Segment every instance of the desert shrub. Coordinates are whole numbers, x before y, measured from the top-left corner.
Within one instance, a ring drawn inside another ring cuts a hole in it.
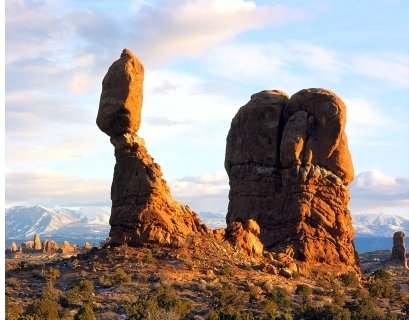
[[[310,297],[312,293],[312,290],[310,286],[303,284],[298,284],[296,288],[295,293],[301,296],[303,299],[304,300]]]
[[[11,277],[6,280],[6,287],[10,287],[14,288],[19,289],[21,285],[19,279],[12,277]]]
[[[239,310],[237,311],[243,310],[245,305],[249,302],[249,297],[250,299],[249,293],[238,290],[228,289],[222,289],[212,296],[211,302],[211,306],[213,310],[217,310],[228,311],[230,310],[234,311]]]
[[[54,301],[46,297],[41,297],[41,298],[34,300],[32,304],[27,307],[26,313],[29,319],[38,320],[59,320],[59,305]]]
[[[377,310],[375,301],[370,297],[364,297],[360,299],[355,299],[345,304],[345,307],[349,310],[351,315],[351,319],[368,320],[380,320],[384,319],[382,313]]]
[[[116,268],[115,271],[115,282],[120,283],[128,283],[132,282],[132,280],[131,276],[126,273],[122,268]]]
[[[64,298],[62,299],[61,304],[64,306],[68,305],[77,304],[81,302],[82,301],[90,301],[92,297],[94,286],[92,282],[88,280],[81,280],[80,282],[69,289],[66,293]]]
[[[187,315],[190,311],[192,307],[190,301],[180,298],[176,293],[172,287],[159,287],[158,289],[152,290],[146,295],[140,295],[134,303],[126,305],[124,309],[130,320],[149,319],[179,319]]]
[[[290,298],[288,293],[285,289],[278,287],[271,291],[266,294],[266,299],[275,303],[277,307],[281,310],[284,310],[290,307]]]
[[[372,297],[379,298],[389,298],[393,297],[394,294],[394,290],[392,286],[388,281],[384,281],[377,279],[369,288],[369,293]]]
[[[409,316],[409,302],[408,302],[404,304],[402,308],[402,313],[403,311],[404,315]]]
[[[155,259],[151,250],[149,248],[145,256],[145,259],[144,259],[146,263],[150,264],[154,263],[156,259]]]
[[[334,305],[335,304],[340,306],[344,305],[345,301],[345,296],[343,292],[338,288],[337,287],[332,290],[331,294],[330,294]]]
[[[23,307],[22,305],[17,303],[13,303],[8,299],[6,299],[6,305],[5,303],[6,312],[5,319],[8,320],[17,320],[23,312]]]
[[[356,274],[351,272],[352,273],[346,273],[341,275],[340,278],[341,282],[347,287],[354,288],[358,287],[360,285],[359,280]]]
[[[211,310],[209,314],[206,319],[209,320],[254,320],[256,319],[251,311],[243,311],[231,310],[227,311],[223,310]],[[259,319],[266,320],[274,320],[274,318],[257,318],[257,320]]]
[[[74,318],[74,320],[96,320],[93,310],[92,305],[89,303],[87,302],[83,304],[77,313]]]
[[[110,287],[114,285],[114,281],[113,277],[108,274],[104,273],[98,278],[98,284],[104,287]]]
[[[351,319],[349,311],[344,309],[338,305],[334,304],[329,304],[322,307],[315,307],[311,305],[307,305],[297,309],[294,312],[293,319],[296,320],[349,320]]]
[[[232,274],[232,266],[228,264],[223,264],[219,271],[220,275],[227,276],[233,275]]]
[[[391,276],[389,272],[388,272],[384,269],[378,269],[380,270],[376,270],[373,274],[374,278],[377,280],[389,282],[391,280]]]

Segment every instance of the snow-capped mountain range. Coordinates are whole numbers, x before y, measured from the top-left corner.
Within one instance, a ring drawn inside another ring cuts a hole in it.
[[[106,211],[100,208],[92,207],[81,208],[76,210],[63,208],[56,209],[52,209],[41,206],[23,207],[25,206],[15,206],[5,210],[5,233],[6,239],[26,239],[31,238],[36,234],[47,237],[59,237],[68,236],[71,238],[76,235],[84,237],[91,235],[96,235],[101,234],[101,237],[106,237],[109,232],[109,220],[110,214]]]
[[[31,238],[36,234],[46,237],[56,237],[60,238],[65,236],[71,238],[79,237],[82,238],[90,237],[99,238],[106,238],[110,230],[109,219],[110,215],[108,211],[97,207],[86,207],[78,209],[70,209],[64,208],[52,209],[41,206],[23,207],[25,206],[17,206],[6,209],[5,221],[6,225],[5,239],[27,239]],[[382,213],[378,214],[371,213],[365,214],[353,214],[353,221],[356,237],[392,237],[394,232],[399,231],[403,231],[409,235],[409,219],[399,216]],[[203,221],[211,228],[215,229],[225,227],[225,214],[221,213],[203,212],[198,214]]]

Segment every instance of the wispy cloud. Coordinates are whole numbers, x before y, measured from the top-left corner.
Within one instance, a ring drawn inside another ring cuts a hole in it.
[[[5,178],[6,194],[6,205],[25,205],[40,204],[52,207],[57,206],[80,206],[89,205],[110,206],[110,185],[111,181],[102,179],[87,179],[48,169],[43,170],[23,171],[16,171],[6,172]]]
[[[200,176],[191,176],[169,181],[169,185],[171,189],[172,196],[183,204],[188,204],[193,210],[198,211],[223,212],[227,212],[228,196],[229,186],[227,174],[223,171],[211,174],[207,173]]]

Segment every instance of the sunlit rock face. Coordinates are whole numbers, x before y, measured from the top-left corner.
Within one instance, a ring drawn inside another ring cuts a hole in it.
[[[229,177],[230,187],[228,213],[226,218],[228,226],[237,222],[244,223],[251,219],[257,222],[260,227],[260,238],[266,250],[282,253],[304,263],[307,268],[316,265],[324,265],[341,270],[359,271],[357,257],[352,240],[354,235],[350,213],[347,207],[349,200],[348,184],[353,180],[354,172],[345,132],[346,108],[341,99],[332,92],[322,89],[304,89],[290,97],[281,91],[267,90],[253,95],[248,103],[239,109],[232,121],[230,130],[227,137],[225,167]]]
[[[169,188],[162,176],[161,168],[147,152],[143,139],[136,134],[139,128],[141,120],[142,99],[144,71],[143,66],[130,50],[124,49],[119,60],[115,61],[109,69],[103,81],[101,97],[97,120],[98,127],[109,136],[115,150],[116,161],[111,191],[112,207],[110,221],[111,228],[110,232],[111,244],[116,245],[126,244],[136,246],[151,242],[175,246],[179,246],[183,244],[187,235],[194,233],[208,233],[207,228],[202,224],[197,215],[186,206],[181,205],[172,199]]]

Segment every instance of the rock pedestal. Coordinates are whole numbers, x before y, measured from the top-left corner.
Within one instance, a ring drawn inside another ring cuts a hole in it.
[[[111,142],[114,146],[116,161],[111,191],[112,207],[110,221],[111,228],[110,232],[111,244],[116,245],[127,244],[133,246],[137,246],[151,242],[169,245],[178,246],[183,244],[186,236],[193,233],[207,233],[207,229],[200,221],[196,214],[187,207],[181,205],[172,199],[169,188],[163,178],[160,167],[147,152],[144,142],[136,133],[139,128],[142,103],[143,66],[130,50],[124,49],[119,60],[113,63],[103,81],[100,105],[96,123],[100,129],[111,137]]]
[[[354,234],[350,213],[347,207],[349,196],[348,184],[352,181],[354,173],[345,133],[346,109],[344,103],[332,92],[322,89],[302,90],[291,97],[281,91],[267,90],[253,95],[248,103],[240,109],[233,119],[227,138],[225,165],[229,178],[230,187],[228,213],[226,219],[228,227],[237,222],[244,223],[253,219],[260,227],[260,237],[265,249],[275,252],[282,252],[310,267],[316,264],[325,264],[340,271],[359,271],[357,255],[352,241]]]
[[[391,256],[391,262],[403,266],[404,268],[408,268],[407,261],[405,243],[405,236],[404,232],[400,231],[394,233],[393,238],[393,246]]]

